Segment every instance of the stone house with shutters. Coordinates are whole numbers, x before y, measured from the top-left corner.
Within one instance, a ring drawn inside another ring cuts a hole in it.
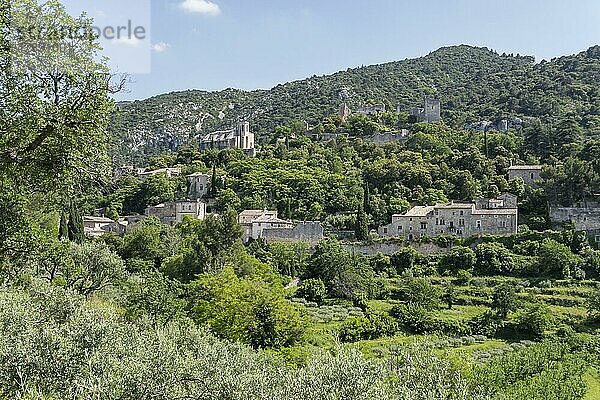
[[[206,216],[206,204],[198,200],[193,201],[180,201],[168,202],[146,208],[145,212],[145,216],[150,217],[157,217],[163,223],[167,225],[174,225],[182,221],[187,216],[193,219],[204,219]]]
[[[387,237],[399,237],[411,241],[426,237],[445,235],[451,235],[461,237],[467,237],[481,235],[508,235],[517,233],[518,220],[517,197],[510,194],[504,194],[495,199],[481,199],[473,203],[463,203],[453,202],[431,206],[416,206],[404,214],[393,215],[391,223],[378,229],[379,236]]]

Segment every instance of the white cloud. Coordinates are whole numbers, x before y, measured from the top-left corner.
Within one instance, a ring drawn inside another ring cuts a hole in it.
[[[170,48],[172,46],[168,43],[162,42],[157,43],[152,45],[152,50],[158,53],[160,53],[164,52]]]
[[[111,40],[108,40],[108,43],[112,43],[116,45],[124,45],[134,47],[138,47],[145,41],[134,37],[122,37],[120,38],[115,39]]]
[[[216,16],[221,14],[221,10],[218,4],[212,2],[208,0],[185,0],[180,4],[180,8],[189,13],[197,13],[212,16]]]

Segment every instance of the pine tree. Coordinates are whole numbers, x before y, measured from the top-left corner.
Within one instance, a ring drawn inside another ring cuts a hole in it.
[[[84,241],[84,233],[83,220],[81,215],[80,215],[75,201],[71,199],[69,210],[68,230],[68,234],[69,240],[75,242],[80,243]]]

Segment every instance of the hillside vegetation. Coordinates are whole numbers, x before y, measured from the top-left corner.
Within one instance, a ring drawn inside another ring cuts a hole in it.
[[[589,133],[598,133],[600,129],[600,100],[598,84],[600,77],[600,46],[594,46],[581,53],[535,63],[533,57],[497,53],[488,49],[463,45],[442,48],[424,57],[352,69],[325,76],[314,76],[307,79],[276,86],[270,90],[244,91],[233,89],[216,92],[192,90],[161,95],[145,100],[120,104],[120,112],[115,116],[110,128],[114,138],[113,153],[130,160],[143,162],[148,154],[156,154],[192,140],[199,134],[221,127],[228,127],[241,118],[251,119],[252,129],[263,139],[272,134],[276,126],[288,123],[293,120],[305,120],[313,127],[325,117],[337,111],[344,101],[352,108],[371,102],[384,103],[393,110],[399,105],[406,110],[421,104],[425,95],[441,99],[443,111],[442,115],[447,124],[457,127],[484,119],[492,120],[505,116],[514,116],[538,118],[544,123],[551,124],[555,118],[569,114],[576,115],[582,128]]]

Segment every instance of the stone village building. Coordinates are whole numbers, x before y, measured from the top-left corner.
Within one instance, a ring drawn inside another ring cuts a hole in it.
[[[264,230],[274,228],[290,228],[294,225],[291,221],[283,220],[278,218],[277,211],[272,211],[264,209],[266,210],[245,210],[240,213],[238,219],[239,224],[242,226],[243,230],[242,238],[244,242],[248,242],[251,239],[255,240],[261,238]]]
[[[413,107],[409,112],[410,116],[414,117],[417,122],[425,122],[429,123],[436,122],[441,120],[441,104],[439,100],[426,98],[425,97],[423,107]],[[400,105],[398,108],[398,113],[402,112]]]
[[[263,210],[246,210],[239,214],[238,222],[242,225],[243,231],[242,239],[245,243],[251,240],[262,239],[268,243],[273,242],[303,242],[315,245],[324,238],[324,229],[320,222],[308,221],[300,222],[295,225],[290,221],[279,219],[277,215],[277,211]]]
[[[385,113],[387,107],[383,104],[376,104],[374,105],[364,105],[357,108],[356,113],[359,114],[370,116],[372,116],[380,114]]]
[[[153,216],[159,218],[161,222],[167,225],[174,225],[179,222],[183,221],[184,217],[188,216],[193,219],[204,219],[206,216],[206,203],[197,200],[193,201],[180,201],[168,202],[146,208],[145,214],[148,218]]]
[[[255,156],[256,152],[255,145],[255,135],[251,132],[249,122],[240,122],[236,128],[220,131],[210,133],[202,137],[200,141],[200,150],[215,149],[221,150],[228,149],[241,149],[251,156]]]
[[[312,246],[316,245],[325,238],[324,229],[320,221],[302,221],[291,227],[277,228],[271,228],[263,230],[262,237],[267,243],[276,242],[300,242],[307,243]]]
[[[204,197],[208,194],[210,187],[211,180],[211,176],[207,174],[203,173],[195,173],[186,176],[189,184],[188,195],[189,199],[194,200],[200,199]]]
[[[179,176],[182,172],[181,168],[165,168],[149,171],[148,172],[145,168],[141,168],[136,171],[136,174],[140,180],[145,180],[146,178],[160,174],[164,174],[170,178]]]
[[[109,232],[108,227],[116,223],[114,220],[105,217],[91,216],[84,216],[83,219],[84,232],[86,236],[91,237],[96,237],[101,236]]]
[[[600,244],[600,204],[593,202],[575,203],[572,207],[567,207],[551,205],[549,209],[549,215],[550,219],[553,223],[558,225],[566,223],[572,223],[576,231],[584,231],[589,239],[593,239],[596,244]]]
[[[537,182],[541,179],[542,165],[514,165],[508,168],[508,175],[509,181],[518,177],[522,178],[526,186],[537,186]]]
[[[466,237],[478,235],[508,235],[517,233],[518,220],[517,197],[510,194],[504,194],[495,199],[484,199],[478,200],[474,203],[459,203],[453,202],[431,206],[416,206],[404,214],[393,215],[391,224],[378,228],[379,236],[390,237],[400,237],[410,241],[425,237],[444,235],[452,235],[460,237]]]

